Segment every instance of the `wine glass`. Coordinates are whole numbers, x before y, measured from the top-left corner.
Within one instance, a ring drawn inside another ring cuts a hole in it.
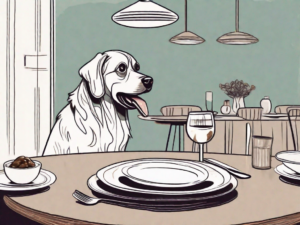
[[[200,111],[191,111],[188,116],[186,130],[187,128],[187,133],[189,137],[193,142],[193,151],[197,150],[196,149],[196,143],[200,146],[199,153],[199,161],[202,162],[203,160],[203,146],[204,144],[209,142],[214,137],[215,131],[215,126],[214,117],[212,112]]]

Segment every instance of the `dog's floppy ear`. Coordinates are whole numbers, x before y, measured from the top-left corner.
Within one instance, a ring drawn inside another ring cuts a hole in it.
[[[104,65],[107,60],[108,60],[108,56],[105,54],[98,53],[94,58],[83,66],[79,71],[80,76],[81,76],[88,82],[92,95],[96,98],[100,98],[104,95],[105,89],[103,78],[104,70],[105,70]]]

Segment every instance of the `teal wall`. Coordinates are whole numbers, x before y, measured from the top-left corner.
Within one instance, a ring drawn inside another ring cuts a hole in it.
[[[159,0],[158,3],[176,12],[180,18],[175,24],[161,28],[149,29],[136,29],[123,27],[112,22],[111,17],[114,13],[134,2],[133,0],[56,0],[56,66],[55,115],[67,104],[67,97],[69,92],[73,91],[80,81],[78,69],[97,53],[112,49],[119,49],[131,53],[139,62],[141,66],[141,72],[154,77],[154,87],[150,93],[143,95],[148,104],[150,115],[160,114],[161,106],[176,104],[190,104],[205,107],[205,91],[211,90],[214,94],[214,109],[219,111],[224,100],[229,98],[219,88],[219,84],[237,79],[241,79],[256,86],[256,90],[251,93],[245,100],[246,106],[259,106],[260,99],[266,95],[271,97],[273,106],[284,104],[299,104],[300,90],[300,0],[240,0],[240,30],[252,34],[261,40],[257,44],[245,46],[229,46],[220,44],[215,40],[223,34],[235,30],[235,0],[188,0],[188,29],[206,39],[204,44],[192,46],[183,46],[172,44],[167,40],[184,30],[184,0]],[[139,113],[135,110],[129,113],[133,136],[128,145],[127,150],[164,150],[168,131],[166,126],[140,120],[136,117]]]

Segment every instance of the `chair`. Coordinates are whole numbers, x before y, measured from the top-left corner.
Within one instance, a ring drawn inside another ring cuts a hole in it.
[[[262,114],[262,108],[256,107],[258,108],[252,107],[254,108],[240,108],[238,111],[238,116],[246,120],[261,120]]]
[[[275,110],[275,113],[279,114],[283,114],[288,113],[287,109],[291,107],[300,107],[299,105],[278,105],[280,106],[276,106],[274,112]],[[296,112],[295,110],[294,112]]]
[[[287,107],[287,113],[290,127],[293,141],[294,149],[295,150],[299,150],[298,147],[299,147],[298,138],[297,121],[298,121],[297,118],[299,119],[300,113],[300,106],[293,106],[291,107]],[[294,127],[292,122],[293,117],[295,118],[294,121],[295,122]]]
[[[160,111],[165,116],[171,116],[169,117],[176,116],[186,116],[192,111],[202,111],[202,109],[201,108],[197,106],[185,105],[179,106],[181,105],[169,105],[171,106],[166,106],[162,107]],[[176,136],[176,132],[177,126],[179,129],[179,150],[180,152],[181,144],[181,127],[186,123],[180,123],[172,122],[174,123],[170,123],[170,126],[167,141],[166,146],[166,150],[164,151],[168,151],[168,147],[171,133],[173,125],[174,127],[175,125],[175,129],[173,138],[172,151],[174,150],[174,145]]]

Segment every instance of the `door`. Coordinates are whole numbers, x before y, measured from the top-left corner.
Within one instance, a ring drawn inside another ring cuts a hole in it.
[[[6,98],[6,109],[4,115],[1,113],[1,123],[4,123],[3,116],[6,116],[5,131],[0,132],[1,140],[6,148],[6,152],[9,158],[14,158],[21,155],[32,157],[41,155],[52,125],[53,113],[53,78],[54,34],[53,22],[54,18],[54,0],[4,0],[6,6],[5,14],[1,16],[6,22],[6,67],[0,69],[5,70]],[[2,97],[0,105],[4,105]],[[1,32],[1,38],[4,32]]]

